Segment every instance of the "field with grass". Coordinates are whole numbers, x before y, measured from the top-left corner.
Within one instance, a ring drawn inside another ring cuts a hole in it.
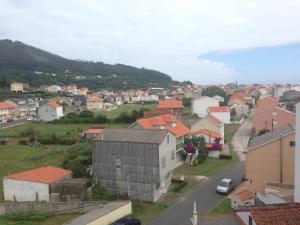
[[[38,132],[38,136],[50,136],[53,134],[57,135],[58,137],[62,137],[69,136],[71,132],[72,133],[78,133],[83,131],[91,127],[111,127],[115,128],[126,127],[130,126],[127,124],[55,124],[51,123],[31,122],[33,123],[28,123],[8,128],[2,129],[0,129],[0,137],[20,137],[24,135],[25,132],[31,128],[33,128]]]
[[[109,119],[115,119],[120,113],[125,112],[129,114],[134,110],[139,110],[143,108],[146,108],[151,110],[157,107],[157,104],[124,104],[120,106],[119,105],[117,109],[111,111],[105,112],[95,112],[95,115],[100,115],[98,114],[104,115]]]
[[[133,210],[132,216],[140,219],[143,225],[146,221],[147,221],[154,217],[153,216],[158,214],[165,210],[168,206],[166,204],[160,203],[156,203],[137,201],[133,201],[132,204],[132,212]]]
[[[214,209],[208,214],[211,216],[216,216],[227,215],[233,213],[234,211],[231,207],[231,200],[229,198],[225,198],[225,199],[218,203]]]

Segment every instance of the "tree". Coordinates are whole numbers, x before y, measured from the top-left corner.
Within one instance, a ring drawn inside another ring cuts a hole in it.
[[[94,113],[91,111],[87,110],[83,110],[83,111],[79,113],[79,117],[84,118],[93,118],[94,117]]]
[[[67,118],[70,119],[74,119],[78,117],[77,113],[73,112],[71,112],[67,114]]]
[[[199,162],[201,162],[207,159],[208,155],[208,147],[207,149],[205,138],[202,136],[198,137],[193,137],[193,142],[197,145],[198,151],[198,157],[197,157]]]
[[[226,92],[222,89],[216,86],[211,86],[206,88],[202,91],[202,95],[205,96],[213,97],[217,95],[223,97],[224,99],[224,104],[227,104],[228,100],[228,96]]]
[[[183,98],[183,105],[186,107],[190,107],[191,105],[191,98]]]
[[[106,116],[100,114],[96,116],[95,121],[98,123],[105,123],[109,122]]]

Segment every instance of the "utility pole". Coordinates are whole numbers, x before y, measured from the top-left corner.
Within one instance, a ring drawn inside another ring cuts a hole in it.
[[[192,225],[198,225],[198,216],[196,208],[196,202],[194,202],[194,204],[193,217],[191,219]]]

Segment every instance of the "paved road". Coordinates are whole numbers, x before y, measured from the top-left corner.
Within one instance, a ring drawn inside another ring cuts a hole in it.
[[[237,153],[239,157],[240,160],[243,161],[245,160],[245,154],[242,153],[246,150],[246,147],[249,136],[250,138],[252,131],[252,122],[251,118],[247,118],[243,123],[235,134],[232,140],[232,143],[234,147],[234,149]]]
[[[11,121],[13,122],[0,123],[0,128],[7,128],[13,126],[14,126],[28,122],[27,119],[18,119],[20,120]]]
[[[225,169],[224,171],[213,176],[203,183],[196,187],[193,191],[186,194],[172,205],[165,211],[146,224],[149,225],[191,225],[190,219],[192,216],[193,206],[193,202],[196,201],[197,205],[197,209],[199,217],[200,217],[210,212],[218,202],[226,197],[223,195],[217,194],[215,190],[218,183],[222,178],[226,177],[231,178],[236,182],[235,185],[238,185],[244,175],[244,162],[238,162],[233,165]]]

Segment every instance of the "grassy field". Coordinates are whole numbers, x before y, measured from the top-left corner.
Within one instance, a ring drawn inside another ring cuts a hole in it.
[[[78,132],[86,130],[87,128],[94,127],[104,127],[106,126],[119,128],[120,127],[127,127],[130,125],[128,124],[63,124],[43,123],[35,122],[33,123],[28,123],[8,128],[4,129],[0,129],[0,137],[18,137],[23,136],[24,132],[26,132],[29,128],[33,128],[38,131],[39,135],[42,136],[51,136],[52,134],[56,134],[57,136],[62,137],[67,136],[67,133],[74,132],[78,133]]]
[[[167,205],[166,205],[162,203],[153,203],[147,202],[133,201],[132,205],[132,209],[133,211],[132,216],[140,219],[142,223],[143,224],[150,219],[154,217],[153,216],[158,214],[164,210],[167,209]]]
[[[59,215],[53,216],[45,220],[41,221],[13,221],[9,219],[5,216],[0,216],[0,225],[42,225],[40,224],[47,225],[60,225],[65,223],[79,216],[77,215],[79,214],[62,214],[64,215]]]
[[[29,160],[28,157],[41,152],[45,151],[42,147],[35,148],[27,146],[22,146],[15,142],[8,142],[7,145],[0,145],[0,181],[1,179],[0,186],[0,202],[3,201],[3,185],[2,181],[4,176],[15,173],[45,165],[60,166],[63,160],[63,154],[59,154],[41,159],[37,160]]]
[[[210,216],[214,216],[227,215],[233,213],[234,211],[231,207],[231,200],[229,198],[225,198],[225,199],[218,203],[216,207],[209,213]]]
[[[107,112],[95,112],[95,115],[100,115],[98,114],[104,115],[108,118],[110,119],[114,119],[115,118],[122,112],[126,112],[130,115],[133,110],[140,110],[142,108],[153,109],[157,107],[157,104],[124,104],[120,106],[119,105],[117,109]]]

